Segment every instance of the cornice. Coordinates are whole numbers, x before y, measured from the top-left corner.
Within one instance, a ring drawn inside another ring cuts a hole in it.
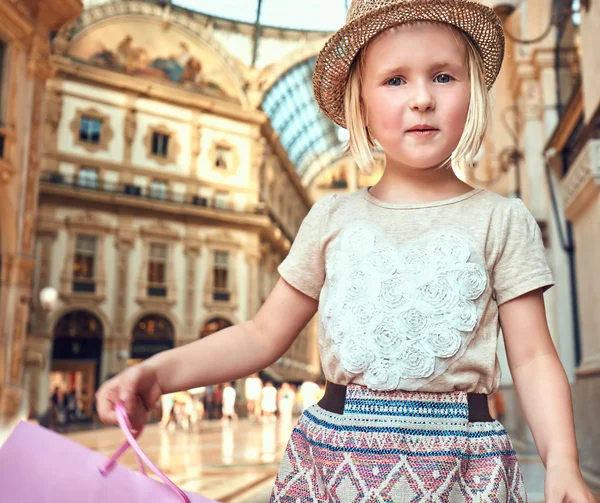
[[[561,187],[563,198],[563,203],[566,215],[569,220],[575,220],[580,212],[587,207],[590,202],[595,199],[600,192],[600,139],[595,139],[587,142],[586,146],[582,150],[570,168],[566,176],[561,183]]]

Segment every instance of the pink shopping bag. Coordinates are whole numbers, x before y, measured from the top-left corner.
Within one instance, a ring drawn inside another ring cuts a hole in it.
[[[159,470],[147,457],[135,441],[141,432],[133,434],[126,414],[122,406],[117,406],[117,417],[127,442],[109,459],[45,428],[24,422],[19,424],[0,450],[0,502],[5,503],[192,503],[218,503],[207,498],[182,491]],[[136,472],[119,465],[116,461],[130,446],[134,449],[141,473]],[[144,463],[164,482],[159,482],[145,476]]]

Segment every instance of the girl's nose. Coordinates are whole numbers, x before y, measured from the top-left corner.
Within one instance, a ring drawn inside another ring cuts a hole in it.
[[[410,101],[410,106],[412,110],[421,112],[426,111],[433,110],[435,107],[435,100],[433,95],[426,85],[419,84],[415,87],[413,95]]]

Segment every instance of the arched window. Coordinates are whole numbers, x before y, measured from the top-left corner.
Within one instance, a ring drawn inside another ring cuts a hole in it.
[[[203,326],[200,334],[200,338],[203,338],[213,334],[214,333],[226,328],[232,326],[232,322],[223,318],[217,317],[211,319]]]
[[[56,325],[54,331],[54,338],[103,338],[103,326],[98,317],[88,311],[82,310],[76,310],[68,313],[62,316]]]
[[[165,340],[163,341],[173,340],[174,336],[174,330],[170,321],[163,316],[151,314],[140,319],[134,328],[133,333],[133,339],[152,340]]]
[[[174,340],[174,329],[172,323],[164,316],[153,314],[142,317],[134,327],[132,335],[131,358],[135,360],[145,359],[160,352],[173,348]]]

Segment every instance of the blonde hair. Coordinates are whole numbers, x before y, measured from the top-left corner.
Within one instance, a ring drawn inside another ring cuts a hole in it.
[[[460,140],[450,157],[441,166],[451,165],[469,171],[473,169],[474,159],[481,146],[488,121],[490,103],[490,99],[486,86],[483,60],[479,52],[470,38],[457,28],[451,25],[445,25],[450,27],[458,38],[463,41],[466,52],[466,62],[468,69],[470,81],[470,100],[465,125]],[[352,64],[345,90],[344,105],[346,124],[349,134],[349,138],[347,150],[351,153],[360,171],[370,175],[375,164],[372,149],[378,145],[366,124],[366,112],[361,94],[366,51],[368,46],[378,37],[374,37],[360,50]]]

